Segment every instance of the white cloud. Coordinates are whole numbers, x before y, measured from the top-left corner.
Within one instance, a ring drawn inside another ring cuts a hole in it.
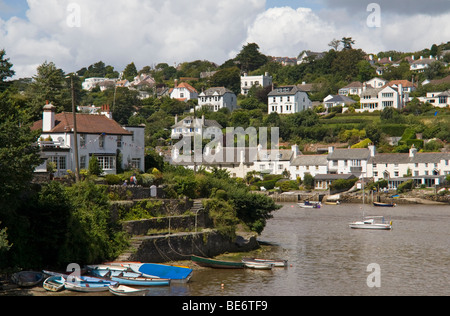
[[[305,8],[294,9],[290,7],[282,7],[269,9],[257,17],[254,24],[249,28],[246,42],[253,42],[258,43],[263,53],[273,56],[286,56],[295,57],[302,51],[307,49],[320,51],[328,49],[327,45],[333,38],[335,31],[332,25],[321,20],[311,9]]]
[[[382,11],[380,28],[370,28],[365,24],[369,12],[362,10],[355,12],[345,8],[323,9],[319,11],[304,8],[278,7],[265,10],[266,0],[206,0],[130,0],[126,1],[112,0],[107,1],[93,0],[28,0],[29,9],[25,19],[14,17],[5,21],[0,18],[0,49],[5,48],[18,77],[31,76],[36,73],[36,67],[46,61],[52,61],[66,72],[72,72],[101,60],[121,71],[133,60],[138,68],[163,62],[170,64],[203,59],[219,63],[235,56],[246,43],[256,42],[265,55],[296,57],[302,50],[324,51],[329,49],[328,44],[332,39],[352,36],[356,41],[355,47],[373,53],[388,50],[413,51],[429,48],[434,43],[447,42],[450,38],[450,13],[427,15],[416,13],[408,15]],[[69,4],[76,4],[80,10],[80,27],[69,27],[67,20],[73,12],[67,11]]]
[[[244,6],[241,0],[219,0],[215,1],[205,0],[188,1],[182,0],[131,0],[127,1],[111,0],[107,1],[89,0],[28,0],[29,8],[26,19],[13,18],[7,21],[0,21],[0,40],[13,64],[18,77],[35,75],[37,66],[45,61],[52,61],[67,72],[74,71],[101,60],[116,67],[120,72],[128,63],[135,61],[137,68],[165,61],[170,64],[199,59],[205,59],[219,63],[229,58],[229,52],[239,47],[246,36],[246,32],[256,16],[265,9],[265,0],[248,0]],[[67,10],[68,5],[74,3],[80,10],[80,27],[70,27],[67,22],[68,17],[78,12]]]

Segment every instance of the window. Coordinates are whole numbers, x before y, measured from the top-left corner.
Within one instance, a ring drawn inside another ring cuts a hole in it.
[[[80,169],[87,169],[87,161],[86,156],[81,156],[80,159]]]
[[[57,171],[58,170],[67,170],[66,159],[66,157],[64,156],[52,156],[50,159],[51,162],[55,163]]]
[[[87,135],[85,134],[80,134],[80,147],[82,147],[86,146],[86,141]]]
[[[131,162],[131,165],[133,169],[140,169],[141,161],[141,159],[139,158],[133,158]]]
[[[100,168],[103,170],[111,170],[115,169],[115,157],[113,156],[99,156],[97,157],[99,164]]]
[[[118,136],[117,137],[117,148],[122,148],[122,136],[120,135]]]
[[[104,135],[101,135],[99,138],[99,148],[104,148],[105,143],[104,145],[105,138]]]

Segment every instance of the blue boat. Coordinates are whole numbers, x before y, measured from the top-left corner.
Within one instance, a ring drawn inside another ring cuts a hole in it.
[[[104,269],[94,269],[89,272],[96,276],[110,279],[122,285],[147,286],[170,286],[170,279],[154,278],[147,277],[140,273],[123,271]]]
[[[167,265],[148,263],[144,263],[142,264],[130,264],[130,268],[137,273],[142,273],[144,277],[168,279],[175,283],[187,283],[192,276],[193,270],[187,267],[183,267]]]

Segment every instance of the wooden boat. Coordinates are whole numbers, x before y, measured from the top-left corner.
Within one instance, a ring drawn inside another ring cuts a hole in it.
[[[297,203],[297,205],[302,208],[312,209],[317,208],[321,208],[321,203],[319,202],[315,202],[305,201],[307,202]]]
[[[50,276],[44,281],[43,286],[44,289],[51,292],[57,292],[63,290],[65,285],[65,279],[61,276]]]
[[[338,201],[328,201],[323,203],[326,205],[338,205],[342,204]]]
[[[279,259],[269,259],[251,258],[243,258],[242,261],[244,263],[253,263],[251,262],[258,263],[262,263],[273,264],[275,268],[276,267],[287,267],[288,263],[288,261],[287,260]]]
[[[99,278],[83,277],[80,278],[76,277],[69,277],[65,282],[65,288],[68,290],[80,292],[97,292],[108,291],[108,287],[111,286],[117,285],[117,282],[111,280],[97,279]]]
[[[169,286],[171,279],[151,278],[141,276],[133,277],[122,276],[118,275],[120,276],[112,276],[110,280],[118,282],[118,284],[123,285],[143,286],[147,287],[154,286]]]
[[[397,205],[394,203],[385,203],[377,202],[373,202],[373,205],[377,207],[394,207]]]
[[[349,227],[353,229],[363,229],[382,230],[391,230],[392,228],[392,221],[388,223],[385,221],[383,216],[367,216],[361,221],[356,221],[352,223],[349,224]]]
[[[244,263],[242,262],[234,262],[221,260],[217,260],[201,257],[195,256],[191,256],[191,260],[196,264],[200,266],[205,267],[224,269],[241,269],[245,267]]]
[[[33,287],[39,284],[43,281],[44,281],[46,277],[44,273],[31,271],[21,271],[23,272],[19,272],[12,275],[11,280],[20,287]]]
[[[190,278],[192,277],[193,271],[192,269],[185,267],[166,265],[161,264],[145,263],[140,264],[130,264],[130,267],[133,272],[140,273],[145,277],[150,278],[154,278],[169,279],[173,283],[185,283],[189,282]]]
[[[111,293],[118,296],[144,296],[148,293],[148,289],[137,289],[123,285],[120,285],[116,286],[109,286],[108,288]]]
[[[243,262],[245,267],[250,269],[263,270],[272,270],[272,269],[274,266],[274,264],[270,263],[259,262],[253,261],[249,261],[247,262]]]

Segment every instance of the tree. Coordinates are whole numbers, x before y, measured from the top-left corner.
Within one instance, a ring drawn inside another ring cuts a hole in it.
[[[335,50],[336,51],[337,51],[341,43],[341,41],[336,39],[334,39],[327,45],[331,47]]]
[[[344,50],[351,49],[352,49],[352,45],[355,43],[355,39],[354,41],[351,37],[343,37],[341,41],[342,45],[343,43],[343,48]]]
[[[37,68],[37,75],[33,77],[33,81],[29,86],[26,92],[26,96],[30,99],[31,109],[30,109],[34,120],[41,118],[42,109],[46,102],[47,101],[52,102],[57,108],[58,112],[65,111],[72,112],[72,102],[71,85],[70,80],[65,80],[65,73],[52,62],[48,62],[46,61]],[[77,92],[81,91],[81,83],[78,77],[74,75],[74,85]]]
[[[241,71],[249,72],[255,70],[259,68],[268,62],[268,57],[264,55],[259,52],[259,46],[255,43],[249,43],[243,47],[239,54],[236,56],[235,60],[239,62],[241,66]]]
[[[129,81],[134,81],[134,79],[138,74],[137,69],[134,63],[135,62],[133,62],[126,66],[126,67],[124,71],[123,72],[123,77]]]
[[[0,51],[0,86],[4,81],[4,80],[15,75],[15,71],[13,70],[12,69],[13,65],[9,62],[9,58],[5,58],[6,53],[4,49],[3,49],[1,50]]]
[[[222,69],[216,72],[211,79],[211,85],[218,87],[225,87],[231,90],[236,94],[239,94],[241,89],[240,84],[240,71],[238,67],[228,68]]]
[[[100,166],[99,162],[96,156],[93,155],[90,159],[89,162],[89,174],[98,176],[102,174],[103,172],[103,171]]]

